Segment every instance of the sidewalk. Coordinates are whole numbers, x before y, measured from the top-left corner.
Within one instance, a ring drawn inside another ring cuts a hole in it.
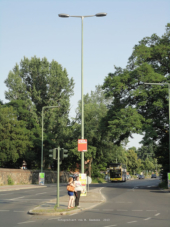
[[[17,190],[26,189],[39,188],[48,187],[45,185],[46,186],[36,185],[31,184],[29,185],[10,185],[0,186],[0,192],[3,191],[8,191]]]
[[[84,196],[80,197],[80,208],[75,207],[77,208],[68,209],[68,204],[69,196],[67,195],[64,196],[59,198],[59,208],[54,208],[56,204],[56,199],[51,200],[45,203],[43,203],[37,207],[36,207],[28,212],[29,214],[34,215],[47,215],[56,216],[62,215],[73,214],[89,209],[91,209],[96,206],[100,204],[105,201],[105,199],[101,192],[101,189],[103,188],[96,188],[87,192],[87,196]]]

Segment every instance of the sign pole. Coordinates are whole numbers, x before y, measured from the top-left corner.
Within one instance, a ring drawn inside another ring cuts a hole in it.
[[[60,161],[60,147],[58,147],[58,152],[57,165],[57,207],[59,207],[59,171],[60,167],[59,169]]]

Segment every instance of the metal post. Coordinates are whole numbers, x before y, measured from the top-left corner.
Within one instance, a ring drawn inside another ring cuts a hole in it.
[[[43,172],[43,106],[42,108],[42,139],[41,152],[41,172]]]
[[[81,115],[81,138],[84,139],[84,104],[83,89],[83,21],[84,17],[82,15],[81,19],[82,23],[80,24],[82,24],[81,28],[82,26],[81,43],[81,110],[82,108]],[[81,152],[81,173],[84,173],[84,152]]]
[[[60,161],[60,147],[58,147],[58,153],[57,166],[57,207],[59,207],[59,181],[60,183],[59,175],[59,171],[60,167],[59,169]]]
[[[170,84],[168,83],[169,97],[169,173],[170,171]]]

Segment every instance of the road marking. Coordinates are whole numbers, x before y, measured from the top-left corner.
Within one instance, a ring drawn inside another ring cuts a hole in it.
[[[136,190],[138,187],[135,187]]]
[[[26,212],[24,211],[12,211],[15,212]]]
[[[46,194],[48,192],[43,192],[45,193],[39,193],[35,195],[43,194]]]
[[[113,209],[103,209],[103,211],[113,211]]]
[[[1,195],[9,195],[14,193],[9,193],[7,194],[0,194]]]
[[[16,224],[22,224],[34,222],[36,221],[28,221],[26,222],[21,222]]]
[[[148,186],[146,187],[150,187],[152,186]]]
[[[119,211],[128,211],[126,210],[116,210]]]
[[[145,210],[148,211],[158,211],[156,210]]]
[[[23,198],[25,197],[18,197],[16,198],[10,199],[8,200],[13,200]]]
[[[131,210],[134,211],[144,211],[142,210]]]
[[[161,215],[159,214],[161,213],[157,213],[157,214],[154,215],[156,216]]]
[[[5,212],[10,210],[0,210],[0,212]]]
[[[130,222],[126,222],[129,223],[133,223],[138,221],[132,221]]]
[[[112,225],[108,226],[103,226],[105,227],[109,227],[116,226],[118,225]]]
[[[152,218],[150,217],[143,220],[148,220]]]

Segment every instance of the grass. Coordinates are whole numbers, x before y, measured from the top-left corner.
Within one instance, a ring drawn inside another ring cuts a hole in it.
[[[160,184],[159,182],[159,187],[163,189],[168,189],[167,181],[165,180],[163,180]]]
[[[8,181],[8,185],[14,185],[14,181],[12,180],[11,176],[8,176],[8,180],[6,181]]]

